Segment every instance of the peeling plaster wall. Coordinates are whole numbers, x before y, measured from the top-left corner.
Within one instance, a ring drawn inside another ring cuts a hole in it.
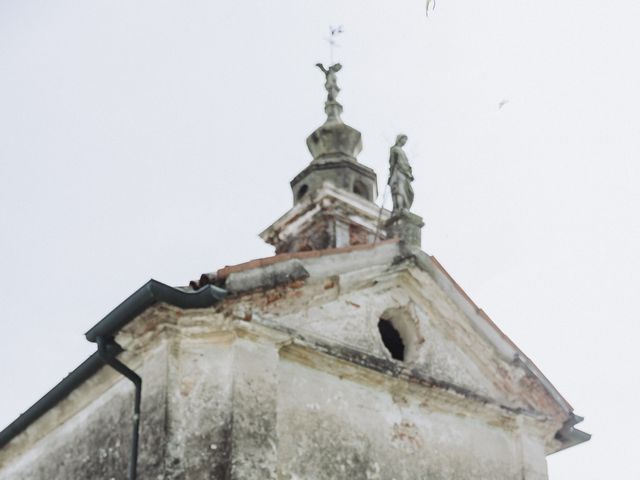
[[[246,479],[301,480],[369,479],[392,480],[547,480],[545,443],[558,428],[554,409],[546,404],[536,384],[513,365],[505,362],[467,323],[464,316],[428,276],[399,265],[367,263],[360,252],[339,261],[316,259],[308,269],[316,274],[308,279],[230,297],[214,308],[186,312],[166,305],[155,306],[126,327],[117,339],[126,348],[122,360],[143,376],[143,391],[139,480],[237,480]],[[0,480],[125,480],[129,457],[133,388],[129,382],[105,368],[0,452]],[[403,364],[391,361],[376,327],[382,313],[400,311],[415,336],[411,359]],[[549,417],[542,419],[517,410],[522,403]],[[363,363],[354,362],[340,352],[364,352]],[[456,389],[418,380],[427,377],[457,385]],[[78,412],[60,423],[60,412],[74,412]],[[410,377],[397,374],[402,368]],[[341,272],[325,276],[326,270]]]
[[[411,362],[422,366],[439,379],[449,381],[486,395],[501,395],[470,355],[470,350],[490,347],[481,345],[473,345],[466,351],[452,339],[451,331],[457,327],[455,316],[444,320],[437,310],[427,305],[420,305],[397,284],[379,284],[370,288],[343,293],[332,300],[316,305],[312,305],[306,310],[291,313],[279,312],[276,322],[299,331],[305,332],[343,344],[353,346],[367,352],[386,358],[390,357],[380,338],[378,331],[377,324],[384,312],[393,308],[406,310],[409,321],[413,323],[420,343]],[[478,342],[476,335],[464,339],[465,343]],[[340,288],[339,278],[333,288]]]
[[[281,363],[279,373],[278,429],[279,449],[279,479],[391,479],[402,480],[417,479],[448,480],[453,479],[520,480],[522,471],[515,434],[490,426],[484,420],[450,414],[431,405],[427,398],[419,399],[408,396],[393,396],[390,392],[376,389],[286,361]]]
[[[335,275],[319,280],[312,279],[229,300],[226,305],[230,315],[238,319],[254,319],[324,339],[336,345],[346,345],[383,358],[391,358],[378,333],[377,324],[383,314],[390,309],[405,311],[409,326],[417,338],[412,339],[412,355],[406,362],[439,380],[449,382],[479,394],[493,398],[520,408],[543,411],[553,416],[561,413],[548,399],[541,386],[518,365],[510,363],[499,357],[492,346],[472,329],[463,313],[443,295],[436,284],[424,273],[417,280],[405,270],[399,272],[387,267],[367,267],[341,275]]]
[[[127,477],[131,441],[134,389],[130,381],[113,375],[116,380],[113,386],[83,409],[36,443],[25,453],[12,458],[3,457],[0,461],[0,480],[83,480],[88,479],[119,480]],[[154,479],[163,474],[164,468],[165,435],[166,353],[165,348],[159,348],[148,356],[144,363],[135,367],[144,379],[140,434],[140,479]],[[38,423],[30,427],[33,434],[38,435]]]
[[[233,415],[232,479],[236,480],[247,479],[275,479],[278,444],[276,428],[277,422],[276,412],[277,404],[277,372],[279,360],[277,350],[273,344],[247,339],[239,339],[234,346],[235,357],[233,390],[234,394]]]
[[[190,479],[229,479],[231,468],[230,457],[232,446],[232,396],[233,377],[232,373],[233,351],[231,338],[204,338],[184,339],[175,336],[170,342],[170,350],[168,370],[167,427],[166,468],[166,476],[159,477],[167,480]]]
[[[147,356],[141,371],[144,383],[139,480],[182,479],[279,479],[286,480],[375,479],[546,480],[544,450],[540,438],[510,422],[501,422],[480,407],[469,408],[464,397],[451,404],[427,389],[406,386],[404,381],[376,373],[378,380],[362,377],[361,369],[310,351],[307,359],[286,352],[298,350],[283,338],[262,337],[254,331],[240,335],[171,336],[164,348]],[[26,454],[0,468],[0,480],[44,480],[125,479],[128,462],[132,389],[125,381],[118,381],[105,394],[33,446]]]

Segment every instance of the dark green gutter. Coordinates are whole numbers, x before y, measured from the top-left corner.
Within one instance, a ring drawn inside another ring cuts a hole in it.
[[[226,291],[211,285],[206,286],[196,291],[186,291],[169,286],[152,279],[135,292],[87,332],[84,336],[91,342],[96,342],[98,337],[113,337],[124,326],[151,306],[158,302],[162,302],[185,309],[204,308],[210,307],[226,296]]]
[[[190,291],[172,287],[152,279],[135,292],[87,332],[85,336],[90,342],[96,342],[99,337],[107,339],[115,337],[119,330],[147,309],[157,303],[166,303],[184,309],[206,308],[214,305],[226,296],[226,291],[211,285],[206,286],[196,291]],[[51,390],[7,427],[0,432],[0,448],[2,448],[48,411],[54,407],[72,392],[101,369],[106,364],[97,352],[90,356]],[[109,346],[109,354],[113,357],[117,356],[123,350],[116,344],[112,342]]]

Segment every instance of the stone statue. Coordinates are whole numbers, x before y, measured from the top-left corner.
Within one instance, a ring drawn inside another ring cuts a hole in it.
[[[336,74],[342,67],[340,63],[335,64],[331,66],[327,69],[320,63],[315,64],[324,73],[326,77],[325,88],[328,93],[327,102],[335,102],[340,89],[337,84],[337,78]]]
[[[412,174],[412,170],[406,155],[402,147],[407,143],[408,136],[401,134],[397,136],[396,143],[390,148],[390,171],[388,184],[390,185],[393,203],[393,213],[399,213],[410,209],[414,199],[414,194],[411,183],[414,179]]]

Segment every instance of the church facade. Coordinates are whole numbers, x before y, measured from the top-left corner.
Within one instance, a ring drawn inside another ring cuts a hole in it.
[[[374,202],[377,197],[377,173],[356,160],[362,146],[361,133],[342,122],[336,75],[340,66],[325,67],[327,121],[306,139],[313,161],[291,181],[294,206],[260,235],[275,247],[276,255],[206,273],[186,287],[173,287],[151,280],[87,332],[87,340],[96,343],[96,353],[0,434],[0,480],[161,479],[219,479],[542,480],[547,479],[546,456],[590,439],[574,426],[582,419],[522,351],[478,308],[435,259],[421,250],[422,219],[410,211],[413,195],[410,166],[399,139],[392,151],[391,173],[394,210],[381,210]]]

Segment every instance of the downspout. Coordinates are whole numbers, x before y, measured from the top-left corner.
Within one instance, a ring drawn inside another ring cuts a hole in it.
[[[142,378],[124,364],[115,358],[114,354],[109,351],[111,346],[118,346],[112,337],[105,338],[99,335],[96,339],[98,347],[98,355],[102,361],[127,378],[135,385],[135,392],[132,439],[129,469],[129,480],[136,480],[137,476],[137,465],[139,442],[139,434],[140,414]]]

